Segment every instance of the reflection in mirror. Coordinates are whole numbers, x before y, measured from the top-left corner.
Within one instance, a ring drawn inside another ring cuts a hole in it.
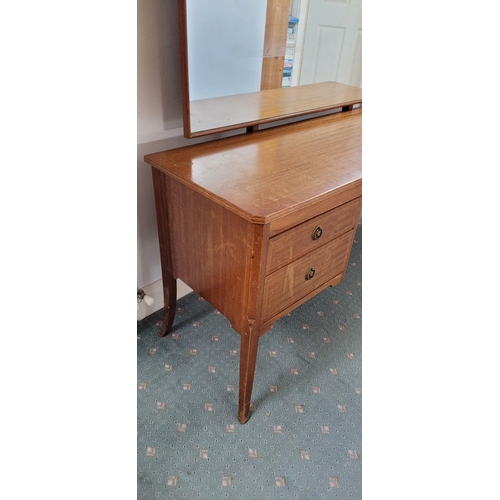
[[[188,57],[189,91],[190,100],[197,100],[260,91],[267,0],[219,0],[215,1],[199,0],[187,0],[187,35]]]
[[[273,120],[361,102],[361,0],[339,0],[332,2],[319,0],[178,0],[181,43],[181,68],[184,108],[184,131],[187,138],[264,123]],[[318,89],[316,84],[329,81],[337,83]],[[301,90],[288,87],[310,86]],[[313,94],[320,99],[317,103],[312,98]],[[293,102],[293,111],[286,107]]]

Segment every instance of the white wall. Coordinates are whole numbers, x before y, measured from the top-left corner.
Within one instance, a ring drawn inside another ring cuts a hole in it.
[[[137,176],[137,243],[138,247],[137,286],[142,287],[161,278],[158,243],[150,167],[142,161],[144,154],[161,149],[162,139],[181,135],[182,119],[181,96],[179,77],[178,35],[177,22],[177,2],[167,2],[163,0],[140,0],[137,4],[137,122],[138,145]]]
[[[228,133],[210,136],[209,138],[187,139],[183,138],[182,119],[182,104],[180,80],[179,42],[177,2],[164,0],[139,0],[137,4],[137,71],[138,75],[137,92],[137,240],[137,286],[146,290],[157,289],[157,283],[161,278],[161,272],[151,172],[151,167],[143,161],[144,155],[150,153],[197,143],[232,134]],[[143,308],[138,315],[138,319],[157,310],[163,306],[162,297],[158,299],[152,309]],[[178,297],[191,290],[179,282]]]

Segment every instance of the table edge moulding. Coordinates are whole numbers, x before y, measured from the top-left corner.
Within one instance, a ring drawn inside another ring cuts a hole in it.
[[[152,166],[165,305],[160,337],[166,335],[172,326],[176,309],[176,278],[181,279],[229,320],[233,329],[240,334],[240,362],[238,420],[242,423],[248,422],[259,337],[268,332],[274,322],[329,286],[335,286],[344,278],[361,209],[362,189],[361,162],[361,135],[362,108],[357,108],[236,136],[146,155],[144,160]]]

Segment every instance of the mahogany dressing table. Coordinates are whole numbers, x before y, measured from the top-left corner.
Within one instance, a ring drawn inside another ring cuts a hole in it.
[[[145,160],[152,168],[160,248],[165,307],[160,336],[166,335],[171,327],[176,310],[176,278],[181,279],[229,320],[233,329],[241,336],[238,417],[241,424],[248,421],[259,337],[267,332],[275,321],[329,286],[339,284],[345,274],[361,208],[362,183],[361,176],[361,109],[352,109],[353,102],[361,102],[361,89],[356,89],[359,98],[334,102],[343,111],[290,124],[167,151],[146,155]]]

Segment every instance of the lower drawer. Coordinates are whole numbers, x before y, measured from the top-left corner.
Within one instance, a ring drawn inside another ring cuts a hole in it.
[[[345,270],[353,239],[353,229],[336,239],[309,253],[266,277],[264,285],[263,309],[262,316],[263,321],[267,320],[326,282]]]

